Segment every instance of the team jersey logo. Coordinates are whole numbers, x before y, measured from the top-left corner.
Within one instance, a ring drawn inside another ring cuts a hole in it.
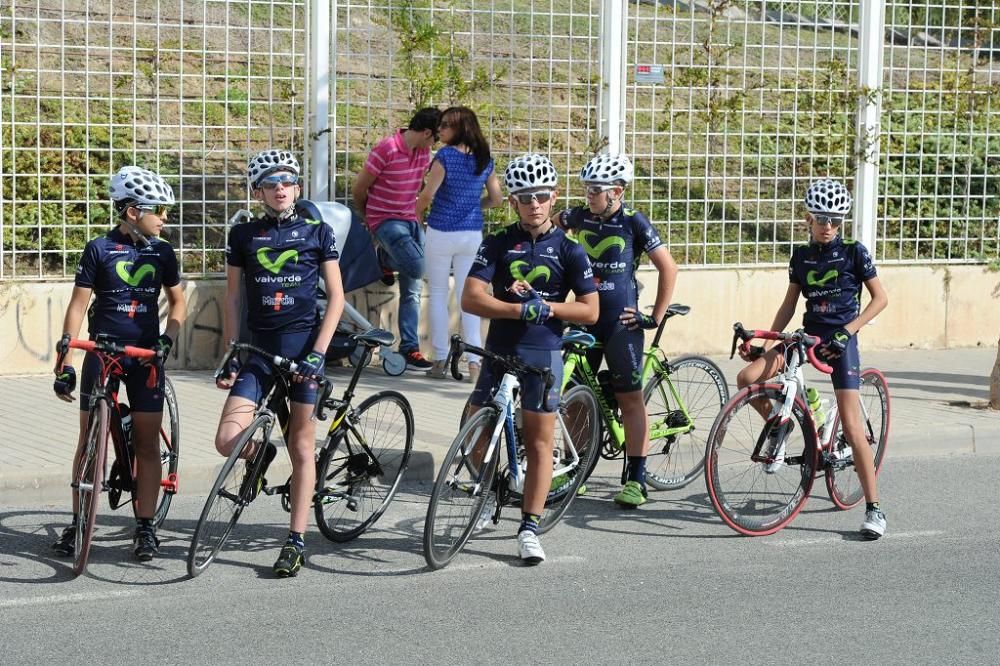
[[[588,230],[584,230],[579,233],[579,243],[584,249],[589,257],[593,259],[600,258],[609,248],[617,246],[620,252],[624,251],[626,246],[626,240],[619,236],[608,236],[595,244],[592,244],[592,239],[600,234]]]
[[[132,287],[137,287],[147,276],[151,277],[155,276],[156,270],[154,266],[150,264],[144,264],[136,268],[133,273],[128,269],[135,263],[131,261],[120,261],[115,264],[116,273],[125,283]]]
[[[295,250],[287,250],[279,254],[276,260],[272,261],[266,254],[274,249],[266,246],[258,249],[256,253],[257,259],[261,266],[273,274],[278,274],[286,263],[290,260],[298,261],[298,252]]]
[[[551,270],[545,266],[537,266],[533,268],[526,274],[522,270],[530,265],[527,261],[519,260],[510,263],[510,271],[511,275],[514,279],[524,281],[533,284],[534,280],[539,277],[543,277],[547,281],[551,279]]]
[[[838,277],[839,273],[836,269],[829,269],[822,277],[818,277],[818,272],[814,270],[808,271],[806,278],[809,286],[822,287],[832,280]]]

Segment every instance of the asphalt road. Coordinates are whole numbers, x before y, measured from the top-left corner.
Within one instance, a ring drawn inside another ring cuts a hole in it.
[[[980,455],[889,459],[880,479],[890,534],[874,544],[856,539],[862,511],[835,511],[822,485],[792,525],[773,536],[754,539],[736,536],[712,513],[701,479],[682,491],[661,494],[637,512],[623,513],[610,502],[616,466],[603,462],[588,494],[572,506],[565,522],[543,538],[549,561],[528,569],[515,560],[514,510],[500,525],[470,543],[448,568],[433,573],[425,568],[420,542],[428,488],[411,486],[400,495],[376,527],[351,544],[331,544],[314,531],[307,538],[310,560],[297,579],[277,580],[269,573],[288,520],[274,498],[262,498],[249,508],[223,556],[199,579],[187,580],[184,558],[201,504],[200,498],[178,497],[162,534],[162,557],[147,566],[129,559],[130,517],[102,512],[87,578],[73,579],[69,562],[49,556],[48,546],[68,516],[63,507],[5,507],[0,514],[0,664],[76,660],[113,663],[224,663],[280,660],[307,663],[802,663],[995,663],[1000,652],[1000,520],[996,511],[1000,458]]]

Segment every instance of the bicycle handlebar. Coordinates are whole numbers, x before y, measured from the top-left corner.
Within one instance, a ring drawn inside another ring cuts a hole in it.
[[[56,366],[61,367],[68,352],[71,348],[93,353],[101,353],[111,355],[122,355],[141,360],[154,360],[155,364],[151,368],[146,384],[147,388],[154,388],[158,383],[157,366],[162,365],[163,359],[162,351],[131,345],[124,345],[108,339],[89,340],[75,339],[66,334],[60,340],[56,346],[58,356]]]
[[[750,342],[754,339],[776,340],[790,346],[794,344],[801,359],[808,359],[809,363],[818,370],[826,374],[832,374],[833,370],[831,366],[820,360],[815,353],[815,348],[822,342],[821,338],[807,334],[801,329],[789,333],[759,329],[745,329],[739,321],[733,325],[734,333],[730,359],[734,357],[737,347],[737,340],[743,340],[738,346],[742,352],[747,354],[751,352]]]
[[[459,370],[458,365],[461,355],[467,351],[491,360],[503,366],[505,370],[511,370],[517,373],[529,373],[544,378],[545,386],[542,396],[543,400],[554,384],[554,377],[549,367],[542,368],[529,365],[517,357],[499,354],[486,349],[465,343],[458,334],[454,334],[451,339],[451,346],[449,352],[450,367],[453,378],[460,381],[464,378]]]
[[[249,343],[231,341],[229,350],[216,371],[215,376],[219,377],[225,370],[232,359],[241,351],[249,351],[262,357],[278,370],[294,375],[299,367],[295,360],[275,354]],[[314,406],[312,418],[322,421],[326,421],[325,403],[332,391],[332,385],[325,376],[312,375],[307,378],[316,381],[320,389],[317,394],[317,400]]]

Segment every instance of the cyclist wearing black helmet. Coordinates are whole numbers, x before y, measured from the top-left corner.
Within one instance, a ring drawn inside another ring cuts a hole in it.
[[[852,205],[852,197],[844,185],[834,180],[824,179],[812,183],[805,193],[806,220],[810,223],[811,242],[794,249],[789,265],[789,285],[784,299],[773,320],[771,330],[782,331],[791,321],[800,293],[807,300],[802,324],[808,334],[821,337],[824,341],[819,350],[820,358],[833,367],[832,379],[844,432],[852,449],[855,466],[866,500],[866,516],[860,530],[865,539],[879,539],[886,531],[886,520],[879,504],[873,455],[864,432],[859,398],[860,362],[856,336],[860,329],[882,311],[889,301],[878,277],[869,251],[860,242],[842,239],[839,230]],[[750,364],[738,374],[737,383],[740,388],[773,376],[782,370],[784,359],[779,348],[772,348],[758,357],[740,353]],[[773,473],[784,458],[779,450],[764,470]],[[859,307],[862,285],[868,290],[871,300],[863,310]],[[784,434],[779,427],[771,435],[772,442],[784,442]]]

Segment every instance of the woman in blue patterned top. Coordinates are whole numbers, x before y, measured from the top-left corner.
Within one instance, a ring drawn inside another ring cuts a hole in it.
[[[432,378],[447,377],[446,361],[449,345],[449,272],[454,269],[456,305],[461,303],[463,285],[482,240],[483,217],[482,209],[498,206],[504,201],[488,144],[482,133],[476,114],[468,107],[451,107],[443,112],[439,126],[440,138],[446,146],[436,153],[416,206],[417,216],[422,217],[433,201],[433,205],[425,220],[427,225],[425,256],[429,291],[430,332],[435,362],[427,374]],[[481,346],[481,326],[479,317],[461,312],[462,336],[471,345]],[[479,363],[471,359],[468,372],[470,381],[475,382],[479,373]],[[483,196],[484,185],[488,195]]]

